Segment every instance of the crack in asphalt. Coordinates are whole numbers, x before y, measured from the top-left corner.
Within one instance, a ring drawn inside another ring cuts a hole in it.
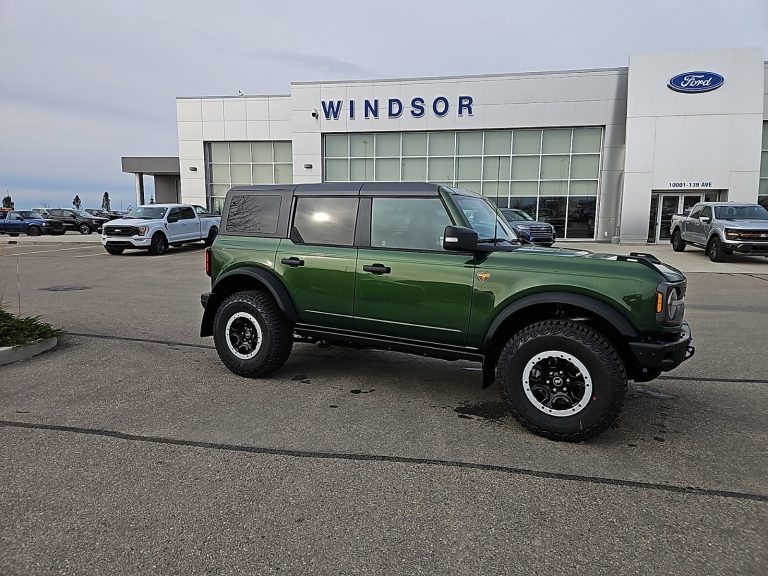
[[[171,346],[187,347],[201,349],[215,350],[215,347],[211,345],[195,344],[174,341],[143,338],[108,335],[93,334],[70,332],[65,331],[63,334],[71,336],[133,342],[160,344]],[[700,377],[670,376],[662,375],[656,378],[662,380],[672,380],[702,382],[744,383],[751,384],[768,384],[768,380],[760,379],[740,379],[709,377]]]
[[[768,502],[768,495],[697,487],[637,481],[594,476],[568,474],[505,466],[458,461],[372,454],[295,450],[197,441],[155,436],[146,436],[110,430],[16,421],[0,420],[0,429],[5,427],[60,432],[111,438],[120,440],[234,452],[313,459],[327,459],[364,462],[380,462],[478,470],[546,479],[623,487],[691,495],[715,497],[762,502]]]

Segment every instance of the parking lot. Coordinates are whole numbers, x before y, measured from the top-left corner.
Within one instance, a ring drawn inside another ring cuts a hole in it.
[[[691,262],[686,314],[693,330],[696,356],[674,371],[649,384],[631,384],[619,425],[587,444],[554,443],[527,432],[503,413],[497,385],[482,391],[479,365],[389,353],[296,345],[289,361],[273,378],[252,381],[234,376],[219,361],[210,338],[199,338],[200,294],[208,289],[201,246],[180,247],[159,258],[133,252],[109,257],[97,243],[48,243],[0,244],[0,294],[7,309],[41,317],[66,331],[57,349],[32,360],[0,368],[0,574],[394,574],[556,574],[764,574],[768,569],[768,358],[764,352],[768,320],[768,259],[737,257],[731,264],[713,265],[696,249],[673,257]],[[665,259],[672,254],[666,246],[653,252]]]

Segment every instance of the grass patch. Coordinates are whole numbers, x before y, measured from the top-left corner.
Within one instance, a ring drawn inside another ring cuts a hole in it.
[[[61,330],[40,321],[38,317],[17,317],[0,308],[0,346],[17,346],[29,344],[42,339],[47,339],[61,334]]]

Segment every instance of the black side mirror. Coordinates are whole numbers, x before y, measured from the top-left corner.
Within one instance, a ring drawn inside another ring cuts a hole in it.
[[[458,251],[466,251],[473,252],[477,250],[478,240],[478,233],[469,228],[457,226],[447,226],[444,231],[443,240],[443,247],[445,250]]]
[[[167,219],[167,222],[170,223],[175,223],[179,221],[179,218],[176,216],[171,216],[169,215]]]

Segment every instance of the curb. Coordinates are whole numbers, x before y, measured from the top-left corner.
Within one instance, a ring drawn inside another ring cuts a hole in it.
[[[14,363],[19,361],[28,359],[52,349],[57,345],[58,341],[57,337],[53,337],[48,339],[38,341],[31,344],[13,347],[0,347],[0,366]]]

